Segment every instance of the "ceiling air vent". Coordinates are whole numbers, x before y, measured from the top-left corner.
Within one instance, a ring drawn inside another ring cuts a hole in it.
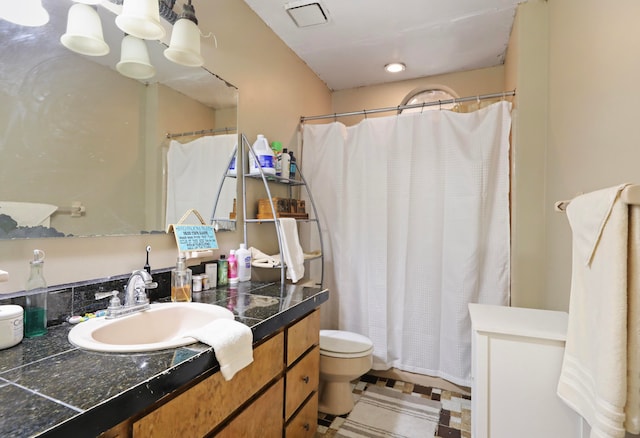
[[[295,1],[285,4],[285,9],[294,22],[299,27],[305,27],[328,23],[328,15],[326,11],[320,3],[306,0],[301,1]]]

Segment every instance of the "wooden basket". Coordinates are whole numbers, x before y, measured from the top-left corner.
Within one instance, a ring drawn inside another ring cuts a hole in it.
[[[308,219],[308,215],[306,211],[305,201],[291,198],[281,198],[275,197],[272,198],[277,218],[287,218]],[[273,219],[273,214],[269,200],[270,199],[258,199],[258,210],[257,219]]]

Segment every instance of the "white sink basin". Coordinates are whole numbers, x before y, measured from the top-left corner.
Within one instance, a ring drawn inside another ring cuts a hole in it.
[[[220,318],[233,319],[233,313],[224,307],[202,303],[190,302],[188,303],[159,303],[151,304],[150,309],[130,315],[114,319],[105,319],[105,317],[93,318],[74,326],[68,335],[68,340],[76,346],[88,350],[119,353],[126,352],[145,352],[178,347],[198,342],[185,334]]]

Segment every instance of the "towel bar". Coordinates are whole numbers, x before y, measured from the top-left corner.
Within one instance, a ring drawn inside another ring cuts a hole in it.
[[[640,185],[630,185],[625,187],[621,193],[621,198],[626,204],[631,205],[640,205]],[[564,200],[555,202],[554,207],[555,211],[561,212],[565,212],[568,205],[570,204],[571,200]]]

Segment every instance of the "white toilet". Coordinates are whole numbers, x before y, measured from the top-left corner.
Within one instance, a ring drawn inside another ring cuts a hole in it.
[[[371,369],[372,363],[373,342],[365,336],[351,332],[336,330],[320,330],[320,366],[319,411],[325,413],[335,415],[342,415],[352,411],[354,404],[350,382],[360,377]]]

